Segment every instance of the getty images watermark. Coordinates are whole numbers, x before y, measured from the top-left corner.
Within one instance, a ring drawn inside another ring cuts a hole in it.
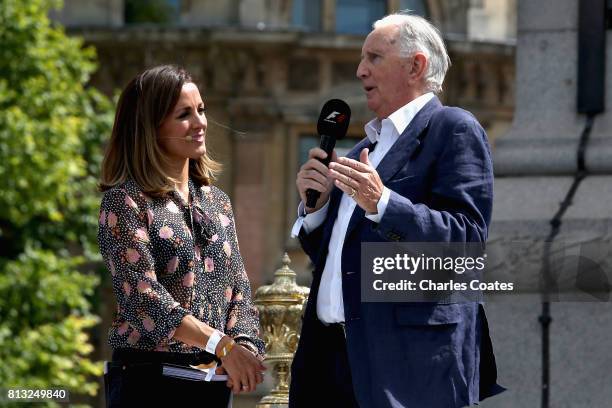
[[[541,255],[533,242],[518,241],[501,245],[490,244],[486,247],[480,243],[363,243],[361,254],[361,293],[363,302],[445,302],[482,301],[485,294],[494,296],[486,299],[497,299],[515,294],[537,294],[545,296],[547,300],[590,301],[609,301],[611,289],[609,268],[603,262],[595,260],[597,251],[590,250],[589,256],[571,255],[558,243],[555,251],[541,251]]]

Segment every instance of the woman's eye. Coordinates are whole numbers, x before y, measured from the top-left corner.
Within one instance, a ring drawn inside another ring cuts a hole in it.
[[[202,115],[206,112],[206,109],[204,108],[200,108],[199,110],[198,108],[198,112],[201,116]]]

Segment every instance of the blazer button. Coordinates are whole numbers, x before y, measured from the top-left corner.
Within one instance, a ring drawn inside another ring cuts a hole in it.
[[[387,238],[394,241],[399,241],[401,238],[401,236],[394,232],[390,232],[387,234]]]

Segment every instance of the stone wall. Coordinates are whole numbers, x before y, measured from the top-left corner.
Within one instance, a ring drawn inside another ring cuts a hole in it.
[[[525,254],[509,253],[511,257],[527,262],[525,269],[517,274],[516,279],[540,279],[541,271],[532,276],[524,276],[541,270],[544,244],[551,230],[551,222],[575,180],[579,141],[585,128],[586,116],[577,112],[577,73],[580,62],[578,55],[578,0],[519,0],[518,5],[517,72],[516,77],[516,109],[511,130],[497,140],[494,156],[496,178],[494,216],[489,242],[508,246],[513,242],[532,242]],[[612,359],[608,346],[612,328],[612,309],[609,303],[580,290],[579,277],[594,272],[581,269],[580,264],[558,264],[552,271],[558,280],[574,288],[564,295],[566,301],[550,303],[550,407],[608,407],[612,398],[612,389],[609,385],[608,374]],[[587,257],[606,271],[608,283],[612,278],[612,212],[609,204],[612,200],[612,138],[610,131],[611,114],[607,110],[596,117],[585,156],[586,174],[562,219],[559,234],[552,245],[553,253]],[[493,297],[487,306],[501,383],[510,389],[505,393],[481,405],[485,407],[539,407],[542,395],[542,328],[539,320],[542,315],[542,297],[535,293],[525,293],[520,296],[510,296],[503,302]],[[612,66],[610,62],[612,39],[608,30],[606,54],[608,60],[605,85],[607,107],[612,101]],[[586,251],[592,247],[599,247],[593,252]]]

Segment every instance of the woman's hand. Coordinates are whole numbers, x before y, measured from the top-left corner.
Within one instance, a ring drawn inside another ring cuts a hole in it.
[[[257,385],[263,381],[263,371],[267,369],[255,355],[246,348],[238,344],[235,344],[226,357],[221,357],[222,365],[229,377],[227,384],[235,394],[242,392],[250,392],[254,391]],[[229,336],[225,336],[219,342],[217,346],[217,355],[219,355],[221,350],[229,343],[233,341]]]

